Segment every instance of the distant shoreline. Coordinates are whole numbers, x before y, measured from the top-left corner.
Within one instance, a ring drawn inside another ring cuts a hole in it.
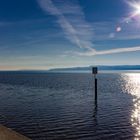
[[[85,73],[90,74],[91,72],[89,69],[88,71],[84,70],[86,71],[82,70],[84,71],[80,70],[75,71],[77,70],[67,70],[65,71],[0,71],[0,74],[6,73],[7,74],[57,74],[70,73],[74,74],[83,73],[84,74]],[[140,70],[99,70],[99,74],[100,74],[109,73],[107,74],[112,73],[140,73]]]
[[[27,73],[90,73],[92,71],[92,67],[93,67],[95,66],[89,66],[85,67],[79,67],[63,68],[57,68],[46,70],[38,70],[40,69],[36,70],[35,69],[31,70],[26,69],[28,70],[0,70],[0,72],[11,72],[15,73],[13,72],[24,73],[22,72]],[[116,65],[112,66],[102,65],[97,65],[96,67],[98,67],[99,72],[103,73],[118,72],[116,73],[120,72],[118,73],[123,72],[138,72],[139,74],[140,70],[140,65]]]

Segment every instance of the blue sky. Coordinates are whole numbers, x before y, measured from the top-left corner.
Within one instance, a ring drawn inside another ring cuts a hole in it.
[[[1,0],[0,3],[0,69],[3,70],[32,69],[46,69],[64,67],[86,66],[93,65],[120,65],[127,64],[133,65],[140,64],[140,15],[140,1],[138,0],[93,0],[19,0]]]

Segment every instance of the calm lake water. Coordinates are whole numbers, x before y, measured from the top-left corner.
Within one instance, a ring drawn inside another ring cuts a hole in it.
[[[17,131],[35,140],[68,140],[66,139],[80,140],[136,140],[140,138],[140,74],[136,73],[98,74],[98,100],[97,107],[94,103],[94,83],[92,75],[86,73],[82,74],[54,73],[36,73],[14,72],[0,72],[0,123]]]

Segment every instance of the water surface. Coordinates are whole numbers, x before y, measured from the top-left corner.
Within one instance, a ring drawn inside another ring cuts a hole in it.
[[[110,140],[117,140],[121,139],[134,140],[138,139],[140,136],[140,97],[140,73],[119,73],[115,74],[111,73],[101,74],[98,75],[98,102],[95,106],[94,99],[94,83],[92,75],[87,73],[80,74],[78,73],[43,73],[9,72],[0,72],[0,123],[17,131],[35,140],[65,140],[69,139],[78,140],[101,140],[105,139]]]

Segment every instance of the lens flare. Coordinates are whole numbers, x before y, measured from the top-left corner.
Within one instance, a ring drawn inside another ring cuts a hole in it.
[[[122,29],[119,25],[116,29],[116,32],[120,32]]]

